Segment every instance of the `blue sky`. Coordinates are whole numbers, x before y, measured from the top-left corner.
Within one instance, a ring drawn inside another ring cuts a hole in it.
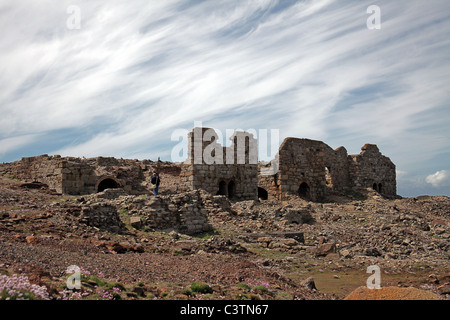
[[[176,129],[191,130],[196,120],[223,131],[227,129],[279,129],[280,141],[289,136],[322,140],[334,148],[344,145],[350,154],[358,153],[364,144],[373,143],[397,165],[398,193],[403,196],[429,195],[450,195],[450,36],[450,2],[446,0],[346,1],[341,0],[287,1],[266,0],[244,1],[131,0],[127,1],[0,0],[0,161],[9,162],[28,156],[47,154],[94,157],[99,156],[171,160],[171,151],[177,143],[170,139]],[[367,7],[377,5],[381,10],[381,30],[367,29]],[[74,12],[67,9],[72,5],[80,10],[80,28],[73,28]]]

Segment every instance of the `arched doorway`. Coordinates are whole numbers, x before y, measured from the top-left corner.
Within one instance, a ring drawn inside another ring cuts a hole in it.
[[[102,192],[107,189],[120,188],[120,185],[115,179],[111,178],[105,178],[101,180],[100,180],[97,187],[97,192]]]
[[[378,190],[379,192],[377,183],[374,183],[373,186],[373,190],[377,191],[378,193]]]
[[[217,193],[217,195],[226,195],[227,193],[227,186],[225,182],[226,181],[220,181],[219,184],[219,189]]]
[[[258,199],[265,200],[269,199],[268,198],[268,194],[267,190],[261,187],[258,187]]]
[[[310,197],[310,189],[309,185],[305,182],[303,182],[299,187],[298,191],[298,195],[302,198],[309,199]]]
[[[228,198],[230,199],[234,198],[235,194],[235,190],[236,188],[235,183],[234,181],[230,181],[228,184]]]

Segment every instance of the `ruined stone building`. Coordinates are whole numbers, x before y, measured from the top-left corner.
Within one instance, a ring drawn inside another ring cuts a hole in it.
[[[27,182],[40,182],[45,184],[59,193],[73,195],[81,195],[97,193],[109,188],[123,188],[128,194],[138,194],[147,192],[143,183],[145,180],[145,175],[151,168],[151,162],[100,157],[89,159],[82,158],[41,155],[34,157],[25,157],[18,161],[12,163],[0,165],[0,171],[5,175]]]
[[[246,132],[235,132],[231,138],[232,144],[228,147],[224,147],[217,143],[218,136],[212,128],[194,128],[189,134],[188,157],[187,161],[182,166],[182,175],[190,190],[202,189],[212,194],[225,195],[230,199],[241,200],[257,200],[257,195],[258,173],[256,140],[253,135]]]
[[[12,163],[0,164],[0,174],[16,178],[22,181],[31,182],[36,181],[44,183],[61,194],[82,195],[100,192],[110,188],[122,188],[127,194],[142,194],[151,193],[150,184],[150,176],[154,170],[159,171],[162,182],[159,191],[163,194],[171,194],[202,189],[213,195],[224,195],[231,199],[240,200],[274,199],[283,200],[295,196],[306,198],[313,201],[319,201],[334,193],[343,193],[350,189],[366,188],[370,187],[386,195],[396,195],[396,181],[395,166],[390,159],[382,155],[376,145],[366,144],[359,155],[348,155],[344,146],[334,150],[323,142],[305,139],[289,138],[284,140],[275,159],[268,165],[258,164],[256,141],[252,134],[245,132],[235,132],[231,138],[231,146],[223,147],[217,141],[218,137],[214,130],[207,128],[194,128],[188,135],[188,156],[186,162],[178,163],[129,160],[100,157],[90,159],[44,155],[26,158]]]
[[[275,160],[268,164],[260,164],[259,171],[258,193],[260,198],[284,200],[292,196],[297,196],[315,201],[321,200],[332,193],[343,193],[351,189],[372,188],[381,193],[388,195],[396,195],[396,167],[389,158],[382,155],[376,145],[367,144],[362,147],[362,152],[357,155],[348,155],[345,147],[340,147],[334,150],[323,142],[305,139],[291,138],[286,138],[280,147]],[[274,165],[279,166],[270,171]],[[273,174],[263,174],[264,171]]]

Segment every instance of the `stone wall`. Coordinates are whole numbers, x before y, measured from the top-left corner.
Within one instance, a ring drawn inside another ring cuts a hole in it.
[[[101,230],[113,232],[118,233],[125,230],[125,226],[121,220],[119,214],[115,205],[107,202],[98,202],[83,206],[81,212],[80,222],[89,225],[89,226],[98,228]]]
[[[99,157],[90,159],[42,155],[37,157],[24,158],[20,161],[7,164],[0,164],[0,174],[13,177],[26,182],[38,181],[63,194],[78,195],[94,194],[108,188],[121,188],[128,194],[151,194],[151,176],[154,171],[158,171],[161,177],[160,194],[164,195],[181,193],[196,190],[204,190],[213,195],[224,195],[231,199],[238,200],[276,199],[283,200],[298,196],[313,201],[319,201],[334,193],[342,193],[349,189],[366,188],[370,187],[386,195],[396,195],[396,179],[395,166],[390,159],[381,154],[376,145],[366,144],[359,155],[348,155],[344,146],[334,150],[323,142],[308,139],[286,138],[280,147],[277,156],[270,164],[257,164],[257,146],[252,134],[245,132],[235,132],[231,138],[232,144],[225,148],[217,142],[219,137],[212,128],[195,128],[188,134],[188,158],[184,163],[156,162]]]
[[[0,172],[3,176],[7,176],[13,178],[26,182],[33,182],[38,181],[47,184],[51,188],[62,194],[63,191],[62,186],[63,173],[62,158],[59,156],[54,156],[43,155],[35,157],[25,157],[18,161],[10,163],[0,164]]]
[[[350,175],[352,179],[355,188],[372,188],[381,193],[388,195],[396,195],[396,165],[387,157],[382,155],[376,145],[368,144],[362,147],[362,152],[358,155],[353,155],[349,157],[350,166]]]
[[[345,147],[340,147],[334,150],[323,142],[306,139],[288,138],[281,145],[275,161],[268,164],[259,164],[259,170],[258,185],[261,195],[267,193],[267,198],[283,200],[293,197],[300,197],[314,201],[319,201],[334,193],[342,193],[350,189],[373,187],[381,193],[388,195],[396,195],[396,179],[395,166],[390,159],[381,154],[376,145],[365,144],[360,155],[348,155]],[[262,171],[266,172],[278,162],[278,166],[271,175],[263,175]]]
[[[102,182],[105,187],[110,186],[123,188],[127,192],[131,194],[139,194],[148,192],[145,183],[146,177],[154,164],[148,161],[141,162],[137,160],[129,160],[99,157],[91,159],[42,155],[35,157],[28,157],[12,163],[0,165],[0,171],[3,175],[13,177],[26,182],[31,182],[38,181],[46,184],[51,188],[62,194],[77,195],[83,195],[95,193],[102,187]]]
[[[281,191],[279,181],[279,175],[275,174],[271,175],[265,175],[261,174],[261,170],[267,166],[265,164],[258,167],[259,171],[258,172],[259,176],[258,181],[258,198],[262,200],[274,200],[280,198]]]
[[[205,208],[205,202],[201,195],[200,191],[191,191],[174,195],[154,197],[136,196],[126,196],[116,200],[118,208],[122,209],[127,211],[131,217],[140,219],[139,225],[143,228],[152,230],[169,231],[173,230],[180,233],[193,234],[208,231],[212,228],[208,222],[208,209]]]
[[[154,168],[158,171],[161,180],[161,184],[159,188],[159,194],[165,195],[166,194],[173,194],[186,192],[192,190],[192,188],[188,180],[186,173],[186,169],[184,165],[180,163],[168,163]],[[151,175],[146,179],[150,182]]]
[[[309,141],[301,139],[289,138],[281,144],[279,151],[279,162],[278,182],[281,192],[281,199],[285,199],[292,195],[297,195],[301,184],[306,184],[308,188],[305,188],[304,195],[315,200],[323,196],[321,185],[325,183],[324,175],[319,176],[321,168],[325,166],[322,159],[321,163],[313,163],[310,155],[314,155],[316,146],[313,146],[314,150],[310,153],[309,146],[304,148],[303,144]]]
[[[257,198],[258,171],[256,141],[251,134],[244,132],[237,132],[230,138],[232,142],[231,146],[227,147],[223,147],[215,141],[219,138],[214,130],[209,128],[194,128],[189,135],[189,156],[187,160],[183,165],[181,176],[182,176],[181,183],[185,183],[193,190],[202,189],[212,194],[220,194],[236,200],[252,200]]]
[[[349,187],[349,174],[347,152],[343,147],[334,150],[323,142],[306,139],[287,138],[280,147],[279,154],[279,182],[282,198],[286,198],[292,195],[298,195],[309,199],[315,201],[323,199],[332,191],[342,191]]]

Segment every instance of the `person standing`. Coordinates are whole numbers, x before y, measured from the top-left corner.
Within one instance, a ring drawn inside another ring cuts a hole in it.
[[[159,187],[161,180],[158,173],[155,170],[151,178],[151,182],[153,185],[154,197],[158,196],[158,193]]]

